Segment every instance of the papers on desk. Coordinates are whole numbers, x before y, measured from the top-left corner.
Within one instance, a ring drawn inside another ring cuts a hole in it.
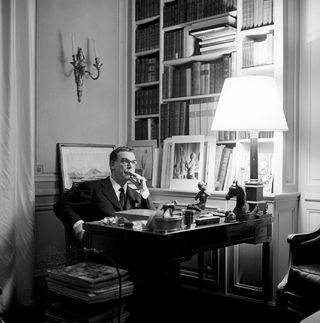
[[[116,212],[117,216],[126,218],[129,221],[133,223],[133,229],[140,231],[144,230],[149,229],[148,224],[154,216],[156,212],[155,210],[147,209],[132,209],[128,210],[125,210]]]

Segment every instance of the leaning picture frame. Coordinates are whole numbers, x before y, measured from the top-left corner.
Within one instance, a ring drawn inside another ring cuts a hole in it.
[[[109,144],[86,144],[64,143],[57,143],[58,151],[58,156],[61,180],[61,188],[63,193],[71,189],[74,185],[87,180],[95,180],[105,178],[110,175],[109,156],[116,146]]]
[[[157,140],[133,140],[128,142],[128,147],[133,148],[137,163],[135,171],[139,174],[147,179],[147,186],[156,186],[156,179],[158,171],[158,163],[157,144]]]
[[[175,189],[191,191],[197,190],[197,183],[204,180],[205,164],[204,148],[205,136],[201,135],[197,135],[193,136],[172,136],[172,149],[170,167],[170,180],[169,189]]]

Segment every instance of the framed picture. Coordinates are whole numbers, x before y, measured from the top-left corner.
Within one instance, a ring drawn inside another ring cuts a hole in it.
[[[162,154],[161,171],[160,187],[163,188],[169,188],[170,184],[170,177],[171,163],[172,157],[171,159],[172,151],[172,138],[168,137],[169,138],[164,139],[163,144]]]
[[[134,150],[135,155],[137,162],[136,168],[136,172],[147,179],[147,186],[155,186],[155,178],[157,175],[157,164],[158,154],[156,154],[157,144],[157,140],[136,140],[128,142],[128,146]]]
[[[198,182],[204,180],[205,159],[204,156],[204,148],[205,136],[172,136],[172,147],[170,177],[170,189],[197,190],[197,186]]]
[[[70,189],[73,185],[86,180],[94,180],[104,178],[110,175],[109,158],[110,153],[112,152],[115,146],[114,145],[92,144],[82,144],[62,143],[58,143],[58,150],[60,171],[61,177],[62,191],[64,192]]]

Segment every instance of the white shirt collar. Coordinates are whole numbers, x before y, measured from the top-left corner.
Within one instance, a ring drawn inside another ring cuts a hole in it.
[[[120,194],[119,190],[121,187],[110,175],[110,180],[114,190],[118,196]],[[127,190],[127,183],[123,186],[124,189],[125,194]]]

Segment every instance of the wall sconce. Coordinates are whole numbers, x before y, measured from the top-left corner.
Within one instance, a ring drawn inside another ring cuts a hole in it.
[[[77,50],[77,54],[75,56],[74,51],[74,44],[73,35],[72,37],[72,47],[73,53],[72,58],[73,62],[70,62],[73,66],[74,73],[76,86],[77,86],[77,92],[78,102],[81,102],[81,98],[83,90],[82,89],[85,75],[89,75],[93,80],[97,80],[100,76],[100,71],[102,64],[99,57],[97,57],[97,53],[95,43],[94,41],[95,59],[95,63],[92,65],[96,68],[97,72],[97,75],[95,76],[88,70],[86,70],[86,61],[82,48],[79,47]]]

